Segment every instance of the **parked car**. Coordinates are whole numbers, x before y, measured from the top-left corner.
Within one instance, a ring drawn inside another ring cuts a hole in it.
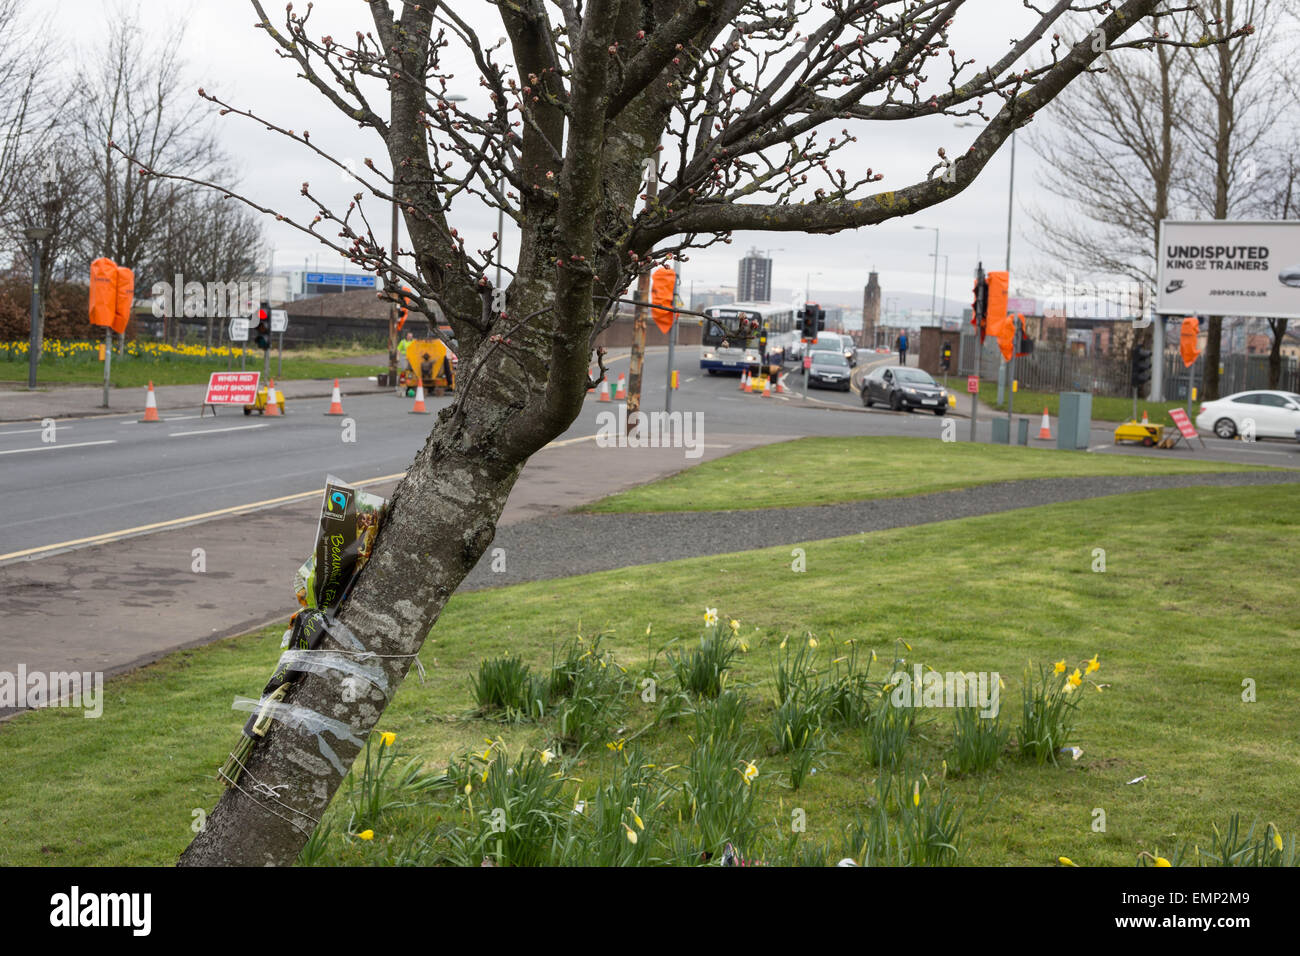
[[[811,365],[807,372],[809,386],[823,386],[846,391],[850,390],[851,371],[848,362],[840,351],[828,349],[817,349],[811,352]]]
[[[1222,439],[1231,439],[1253,428],[1253,435],[1258,438],[1276,438],[1297,439],[1300,428],[1300,394],[1274,390],[1253,390],[1237,393],[1200,405],[1195,423],[1199,430],[1212,433]]]
[[[920,369],[900,366],[886,366],[874,369],[864,377],[861,383],[861,395],[864,406],[870,408],[877,402],[888,405],[891,409],[911,411],[914,407],[931,410],[937,415],[944,415],[949,407],[949,393],[926,372]]]

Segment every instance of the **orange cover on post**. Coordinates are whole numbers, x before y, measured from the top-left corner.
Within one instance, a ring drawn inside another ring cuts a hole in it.
[[[1199,323],[1197,317],[1185,317],[1182,323],[1180,335],[1180,351],[1185,367],[1189,367],[1194,364],[1200,354],[1198,347]]]
[[[120,335],[124,334],[129,320],[134,301],[134,275],[131,269],[120,265],[116,270],[116,291],[114,316],[112,324],[113,331]]]
[[[110,259],[102,257],[93,261],[90,268],[89,319],[91,325],[113,327],[117,304],[117,290],[118,272],[116,264]]]
[[[652,316],[657,326],[663,334],[667,335],[671,329],[677,314],[669,310],[673,309],[676,277],[674,270],[660,267],[653,272],[651,287],[651,301],[655,307],[652,311]]]

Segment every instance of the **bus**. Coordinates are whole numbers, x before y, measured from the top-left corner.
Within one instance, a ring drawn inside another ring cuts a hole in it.
[[[705,308],[704,313],[700,368],[712,375],[725,371],[736,372],[757,371],[761,365],[783,364],[794,356],[794,346],[799,338],[794,309],[791,305],[750,302],[737,302]]]

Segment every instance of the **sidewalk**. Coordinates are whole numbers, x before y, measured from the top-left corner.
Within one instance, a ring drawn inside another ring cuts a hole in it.
[[[42,385],[32,392],[23,387],[0,388],[0,423],[119,414],[142,413],[145,406],[147,389],[143,387],[117,388],[110,389],[110,408],[102,408],[103,392],[102,385],[77,385]],[[155,386],[155,399],[159,409],[201,409],[207,384]],[[276,387],[287,399],[330,398],[334,379],[276,380]],[[342,394],[387,394],[392,390],[379,388],[370,378],[344,379],[339,380]]]

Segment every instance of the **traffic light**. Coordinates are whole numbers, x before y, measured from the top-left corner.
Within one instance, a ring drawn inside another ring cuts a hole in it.
[[[1152,377],[1152,359],[1153,355],[1150,349],[1140,346],[1136,346],[1132,349],[1131,362],[1131,387],[1140,392],[1148,386]]]
[[[946,341],[942,345],[941,360],[941,367],[944,372],[948,371],[951,366],[952,349],[950,343]]]
[[[975,326],[981,342],[985,339],[988,307],[989,289],[988,282],[981,263],[977,270],[974,288],[974,296],[972,308],[972,325]]]
[[[270,309],[264,305],[258,309],[255,342],[257,347],[265,351],[269,349],[271,343],[270,336]]]

